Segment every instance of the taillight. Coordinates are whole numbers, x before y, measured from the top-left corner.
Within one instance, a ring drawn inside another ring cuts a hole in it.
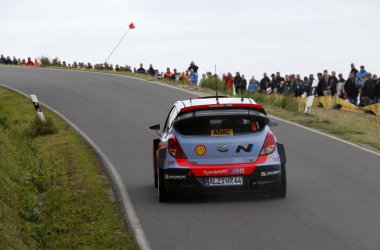
[[[271,131],[268,131],[267,135],[260,153],[260,155],[266,155],[271,153],[275,151],[276,147],[276,139],[274,135]]]
[[[176,158],[186,158],[186,156],[179,143],[174,135],[170,135],[168,142],[168,150],[171,156],[175,157]]]

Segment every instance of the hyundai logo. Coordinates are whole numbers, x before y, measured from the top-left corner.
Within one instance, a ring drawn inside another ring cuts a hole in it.
[[[221,145],[218,147],[218,151],[221,152],[227,152],[228,150],[228,146],[226,145]]]

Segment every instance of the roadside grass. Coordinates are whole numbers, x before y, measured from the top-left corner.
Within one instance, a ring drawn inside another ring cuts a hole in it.
[[[279,108],[275,106],[267,105],[266,108],[268,113],[275,116],[324,132],[334,135],[341,138],[361,145],[376,151],[380,151],[380,117],[367,114],[356,113],[340,110],[326,109],[315,107],[314,106],[310,115],[305,115],[301,112],[294,112]]]
[[[109,184],[95,153],[79,136],[73,129],[55,114],[45,109],[43,110],[49,122],[44,126],[39,123],[31,101],[17,93],[0,87],[0,249],[137,249],[137,245],[128,233]]]

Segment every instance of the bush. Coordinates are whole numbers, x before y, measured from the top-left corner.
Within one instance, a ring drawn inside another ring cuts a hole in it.
[[[58,128],[56,126],[50,118],[47,118],[45,123],[42,123],[37,116],[32,122],[25,132],[25,135],[29,137],[34,138],[38,136],[42,136],[47,135],[54,134],[58,132]]]
[[[52,59],[52,61],[51,65],[54,66],[62,66],[60,60],[59,62],[59,58],[58,57],[54,57],[56,58]]]
[[[50,59],[47,57],[43,56],[42,55],[39,59],[41,63],[41,66],[50,66],[51,64]]]
[[[216,90],[216,86],[218,87],[218,91],[222,92],[225,91],[225,83],[224,81],[219,79],[220,78],[211,77],[213,78],[207,78],[203,80],[201,80],[200,86],[204,88],[206,88]]]
[[[280,107],[286,110],[294,112],[298,112],[299,110],[299,104],[297,98],[293,96],[289,95],[282,95],[283,98],[276,102],[276,106]]]

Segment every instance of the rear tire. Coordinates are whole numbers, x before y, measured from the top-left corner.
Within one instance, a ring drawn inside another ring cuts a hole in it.
[[[165,186],[164,178],[164,174],[163,171],[159,170],[158,177],[158,194],[159,202],[165,202],[169,201],[170,197],[171,197],[170,193],[167,192]]]
[[[281,183],[279,187],[275,189],[272,190],[273,195],[278,198],[284,198],[286,197],[287,189],[286,169],[286,168],[285,164],[282,164],[281,167]]]
[[[156,189],[158,186],[158,182],[157,167],[156,153],[156,149],[155,144],[154,142],[153,149],[153,164],[154,180],[154,185]]]
[[[154,184],[155,188],[158,188],[158,178],[157,171],[155,168],[154,175]]]

